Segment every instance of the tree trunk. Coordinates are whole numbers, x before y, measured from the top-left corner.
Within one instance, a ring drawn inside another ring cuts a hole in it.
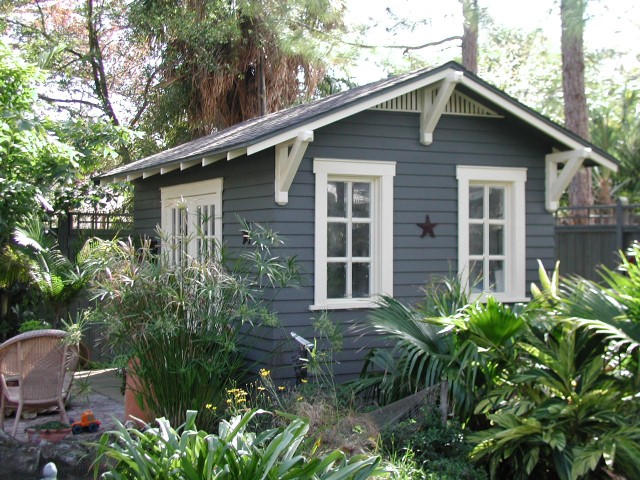
[[[259,112],[259,116],[263,116],[267,114],[266,84],[264,63],[265,59],[264,54],[261,54],[259,59],[257,71],[258,80]]]
[[[573,132],[588,140],[589,136],[589,124],[585,90],[583,36],[585,18],[586,0],[561,0],[561,22],[562,28],[561,41],[565,126]],[[593,205],[592,181],[590,168],[581,168],[569,187],[569,206],[576,206]]]
[[[464,20],[463,25],[462,50],[462,65],[468,70],[474,73],[478,72],[478,40],[479,18],[479,13],[477,0],[461,0],[463,11],[463,16]]]

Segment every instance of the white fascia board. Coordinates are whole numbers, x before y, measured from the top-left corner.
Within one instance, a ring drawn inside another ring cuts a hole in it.
[[[565,134],[523,109],[517,107],[507,100],[482,85],[479,84],[468,77],[463,77],[461,83],[471,90],[507,111],[573,150],[578,150],[585,149],[585,145]],[[617,164],[595,152],[591,152],[588,158],[608,169],[617,172],[618,168]]]
[[[284,142],[289,141],[297,136],[300,131],[309,130],[314,130],[330,124],[373,107],[377,105],[420,88],[439,82],[456,70],[453,69],[447,69],[422,79],[418,79],[405,85],[398,86],[383,94],[367,98],[356,104],[321,118],[295,127],[275,136],[247,147],[247,155],[251,155]]]

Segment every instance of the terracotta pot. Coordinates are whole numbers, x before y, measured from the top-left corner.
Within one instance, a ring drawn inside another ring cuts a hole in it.
[[[146,404],[141,407],[136,400],[136,394],[141,391],[141,388],[138,377],[134,372],[134,368],[138,360],[136,359],[130,359],[126,371],[126,385],[124,399],[124,422],[131,420],[137,423],[140,428],[146,423],[151,422],[154,418],[150,410],[146,405]]]
[[[27,428],[26,432],[28,436],[29,442],[37,446],[43,441],[47,441],[52,443],[56,443],[60,442],[64,439],[70,434],[71,434],[72,428],[67,428],[52,430],[37,430],[34,428]]]

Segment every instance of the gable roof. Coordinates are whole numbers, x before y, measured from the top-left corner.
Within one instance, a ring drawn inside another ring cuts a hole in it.
[[[248,120],[212,134],[202,137],[112,170],[98,177],[101,182],[127,180],[190,167],[201,162],[203,166],[223,158],[231,159],[244,154],[249,155],[294,139],[301,130],[314,130],[380,104],[409,92],[438,83],[454,72],[463,72],[461,84],[476,94],[544,133],[569,149],[591,149],[587,158],[609,169],[617,170],[617,160],[613,157],[584,139],[526,106],[467,70],[455,62],[449,62],[436,68],[424,69],[361,86],[308,103],[296,106],[261,117]]]

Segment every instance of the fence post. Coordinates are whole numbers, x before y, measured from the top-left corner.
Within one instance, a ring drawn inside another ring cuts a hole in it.
[[[449,410],[448,395],[448,381],[444,380],[440,385],[440,409],[441,421],[443,425],[446,425],[448,417]]]
[[[624,214],[622,202],[619,198],[616,203],[616,252],[622,250],[624,247],[623,229],[624,223]]]

